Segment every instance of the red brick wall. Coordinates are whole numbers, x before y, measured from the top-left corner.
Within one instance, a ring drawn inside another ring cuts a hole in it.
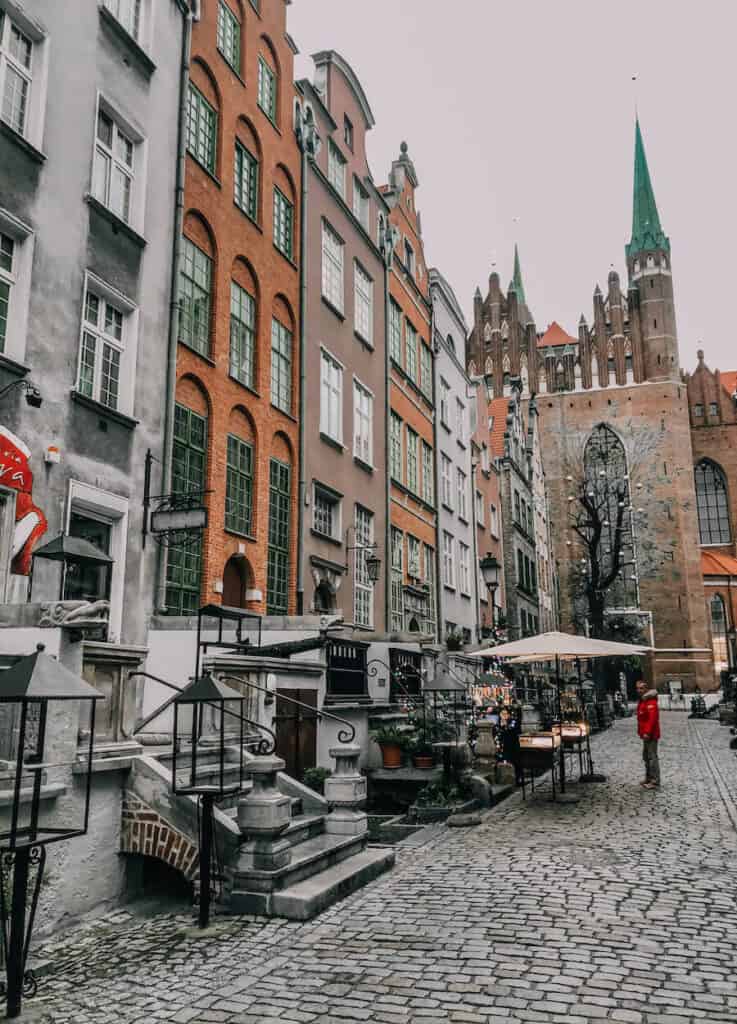
[[[181,872],[188,880],[194,880],[198,873],[198,850],[195,844],[130,791],[124,791],[122,808],[121,852],[139,854],[154,857],[163,861]]]

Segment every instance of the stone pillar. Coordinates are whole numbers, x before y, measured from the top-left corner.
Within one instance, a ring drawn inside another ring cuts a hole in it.
[[[336,771],[325,781],[324,792],[331,809],[325,820],[325,833],[335,835],[358,836],[368,833],[367,816],[364,809],[367,795],[367,779],[358,771],[358,761],[362,750],[356,743],[329,749],[329,755],[336,760]]]
[[[481,720],[476,723],[478,734],[475,753],[477,758],[488,760],[494,760],[496,753],[496,743],[493,734],[493,725],[491,721],[487,721]]]
[[[287,840],[279,838],[288,827],[291,819],[290,798],[277,789],[277,773],[284,770],[286,762],[275,756],[254,757],[248,764],[248,770],[253,779],[253,789],[249,794],[239,800],[237,816],[238,823],[246,841],[241,847],[239,866],[241,870],[273,871],[286,866],[291,860],[291,846]]]

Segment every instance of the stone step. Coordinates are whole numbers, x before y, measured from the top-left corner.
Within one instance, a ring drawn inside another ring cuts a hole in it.
[[[358,836],[346,836],[323,834],[302,842],[293,848],[290,863],[273,871],[236,867],[229,902],[229,910],[234,913],[252,913],[272,915],[272,900],[275,892],[295,885],[363,851],[368,836],[364,833]]]
[[[274,893],[271,902],[271,915],[299,921],[309,920],[334,903],[357,890],[393,866],[395,858],[394,851],[383,848],[373,848],[364,850],[302,881]]]

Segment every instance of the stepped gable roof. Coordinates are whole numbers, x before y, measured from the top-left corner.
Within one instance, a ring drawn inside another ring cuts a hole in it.
[[[707,551],[701,551],[701,570],[703,576],[726,576],[737,577],[737,558],[711,550]]]
[[[489,441],[492,454],[496,457],[504,457],[504,436],[506,429],[506,421],[510,399],[507,397],[498,397],[489,402],[488,409],[488,414],[493,420],[489,436]]]
[[[578,345],[578,338],[571,336],[554,320],[548,327],[544,334],[539,338],[537,343],[539,347],[574,345]]]

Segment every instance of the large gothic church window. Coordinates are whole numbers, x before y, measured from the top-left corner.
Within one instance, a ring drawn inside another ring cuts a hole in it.
[[[695,468],[695,483],[700,539],[701,545],[726,544],[731,543],[731,534],[725,475],[719,466],[708,460],[702,459]]]
[[[632,510],[630,500],[630,487],[625,448],[617,434],[605,424],[599,424],[593,430],[586,444],[584,455],[584,466],[586,486],[596,508],[601,530],[597,553],[601,577],[606,578],[618,564],[619,570],[607,593],[606,604],[607,610],[638,607],[637,562],[636,544],[632,526]]]

